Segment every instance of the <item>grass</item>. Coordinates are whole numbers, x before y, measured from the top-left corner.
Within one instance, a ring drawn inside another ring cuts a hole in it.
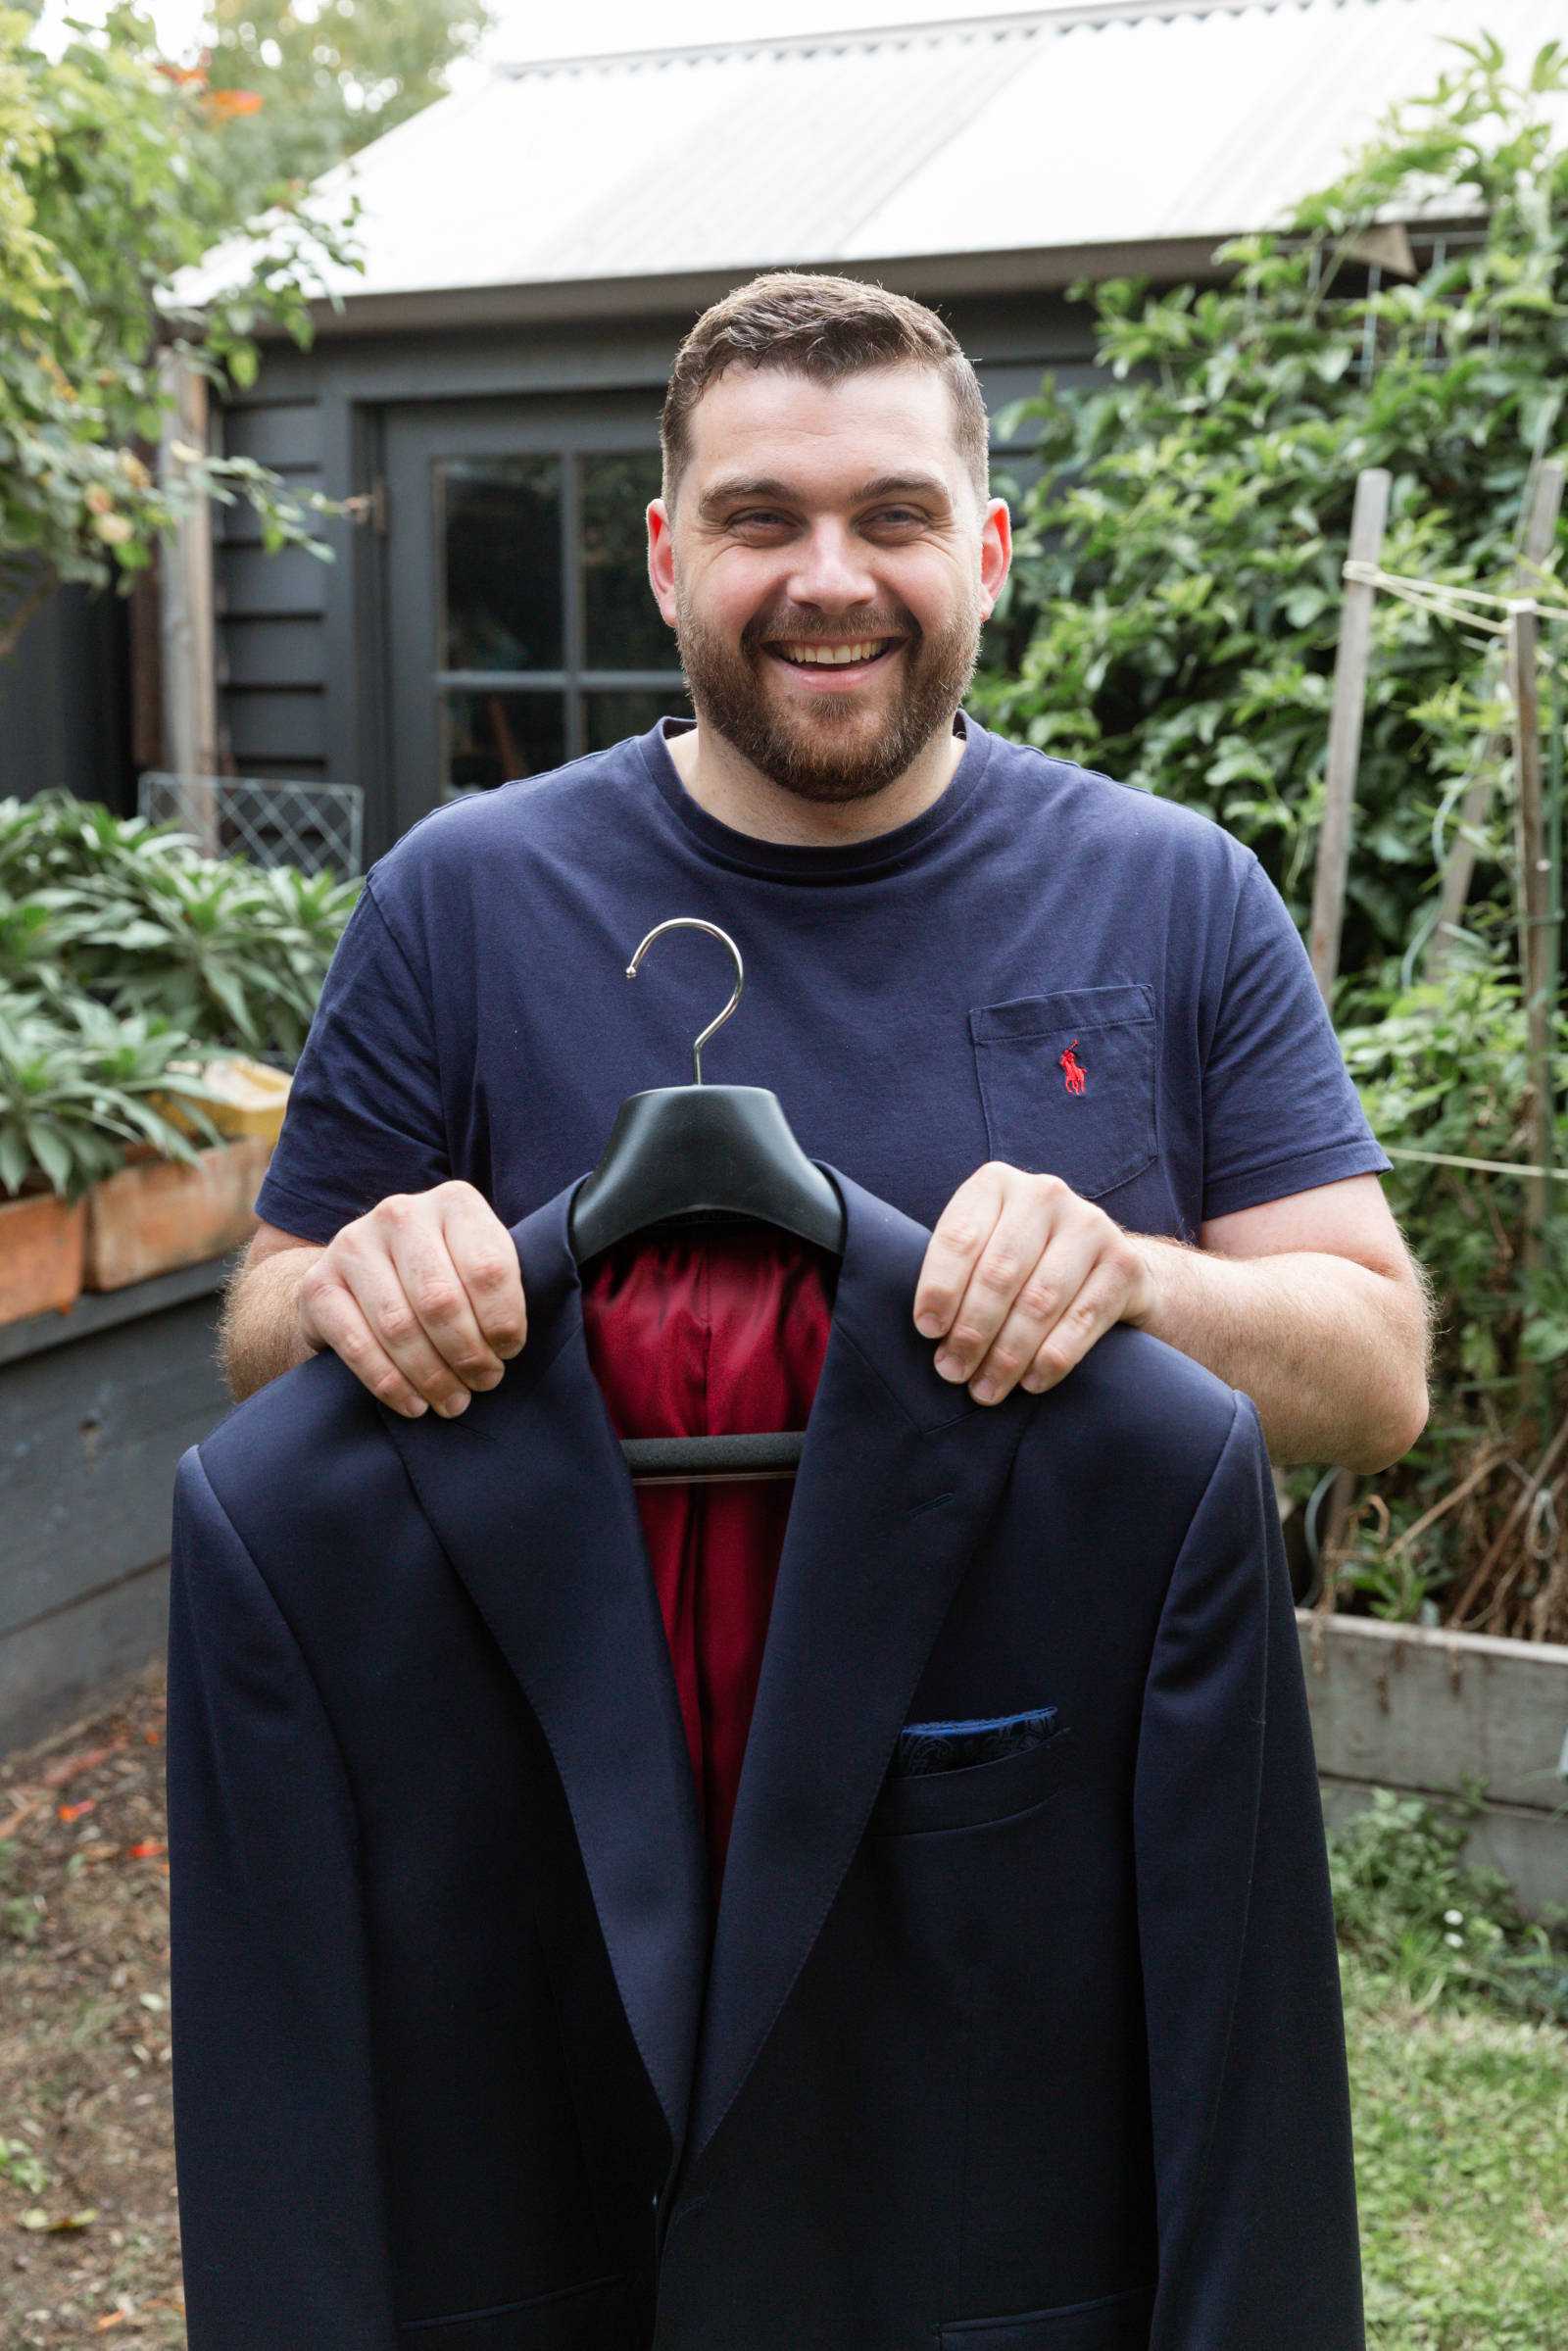
[[[1568,2032],[1553,2021],[1501,2015],[1483,1992],[1422,2007],[1389,1974],[1342,1950],[1369,2351],[1568,2351]]]
[[[1367,1808],[1329,1833],[1350,2081],[1369,2351],[1568,2351],[1568,1922],[1526,1920],[1500,1873],[1459,1860],[1478,1800],[1473,1790],[1444,1807],[1379,1788]]]

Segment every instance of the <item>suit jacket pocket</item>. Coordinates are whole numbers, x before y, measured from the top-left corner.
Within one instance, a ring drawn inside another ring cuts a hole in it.
[[[930,1831],[978,1828],[1010,1818],[1046,1800],[1072,1776],[1078,1750],[1070,1727],[1061,1724],[1043,1740],[984,1761],[937,1771],[889,1771],[867,1824],[868,1836],[903,1836]]]
[[[1152,2284],[1073,2304],[1002,2317],[959,2321],[944,2326],[940,2333],[941,2351],[1148,2351],[1154,2290]]]
[[[1054,1172],[1083,1198],[1095,1199],[1138,1177],[1155,1157],[1155,1013],[1152,990],[1142,983],[1123,983],[1025,997],[969,1009],[969,1025],[991,1156],[1030,1172]]]

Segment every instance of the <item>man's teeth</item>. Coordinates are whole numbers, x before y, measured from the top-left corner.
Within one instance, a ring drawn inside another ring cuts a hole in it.
[[[875,658],[891,641],[873,640],[840,648],[831,648],[807,645],[781,644],[775,649],[786,658],[796,661],[831,665],[842,665],[853,661]]]

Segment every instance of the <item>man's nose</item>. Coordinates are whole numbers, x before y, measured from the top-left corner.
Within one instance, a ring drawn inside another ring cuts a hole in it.
[[[788,578],[788,593],[800,603],[834,607],[852,607],[873,601],[876,587],[861,551],[856,545],[852,535],[840,525],[824,520],[814,527],[800,552]]]

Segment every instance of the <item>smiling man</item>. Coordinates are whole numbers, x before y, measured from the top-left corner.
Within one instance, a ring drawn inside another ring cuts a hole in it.
[[[956,447],[952,393],[940,372],[905,362],[822,383],[775,368],[728,367],[687,412],[675,405],[666,421],[668,490],[649,507],[650,577],[663,616],[674,625],[699,729],[671,747],[680,774],[700,804],[737,827],[783,840],[852,842],[915,817],[946,789],[964,750],[953,724],[976,667],[981,629],[1006,575],[1011,545],[1005,502],[985,497],[984,413],[969,419],[968,450]],[[734,464],[732,452],[761,452],[778,472]],[[690,510],[677,556],[670,505]],[[682,453],[681,425],[696,445]]]
[[[635,941],[671,913],[705,915],[738,938],[749,973],[745,1013],[716,1040],[713,1078],[771,1088],[807,1152],[841,1167],[931,1230],[910,1318],[937,1345],[936,1368],[985,1402],[1054,1385],[1114,1323],[1133,1322],[1185,1351],[1256,1401],[1274,1460],[1377,1469],[1399,1457],[1426,1422],[1430,1298],[1376,1181],[1392,1163],[1369,1130],[1290,914],[1253,854],[1204,815],[992,734],[961,708],[1012,553],[1006,503],[989,494],[987,415],[974,370],[941,318],[919,302],[848,278],[779,269],[743,285],[700,317],[678,351],[662,408],[663,493],[647,508],[649,581],[677,642],[695,711],[558,770],[432,812],[373,865],[325,983],[257,1210],[264,1222],[224,1310],[225,1366],[236,1396],[326,1346],[398,1411],[460,1411],[526,1342],[526,1305],[507,1227],[596,1161],[627,1094],[681,1080],[680,1057],[729,989],[710,955],[674,955],[629,1004],[621,973]]]

